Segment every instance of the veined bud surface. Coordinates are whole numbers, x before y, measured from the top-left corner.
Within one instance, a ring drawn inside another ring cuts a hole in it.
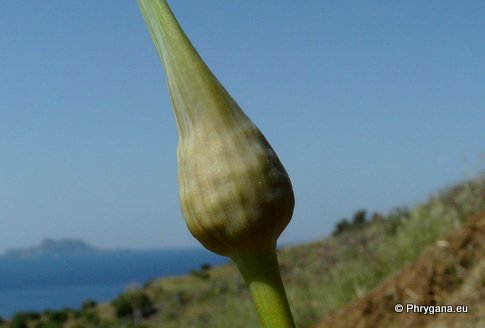
[[[207,249],[219,254],[229,256],[235,253],[273,245],[291,219],[294,205],[294,198],[290,179],[277,156],[263,135],[243,112],[210,71],[191,44],[178,24],[165,0],[139,0],[139,4],[165,69],[179,134],[178,155],[178,176],[181,207],[189,230]]]

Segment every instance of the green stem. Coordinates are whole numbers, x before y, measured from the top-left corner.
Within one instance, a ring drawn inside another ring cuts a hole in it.
[[[295,324],[291,312],[279,270],[276,252],[276,248],[273,246],[262,250],[258,250],[239,252],[232,257],[248,286],[252,298],[257,310],[263,328],[295,328]]]
[[[140,9],[165,70],[173,106],[178,126],[182,131],[189,130],[192,125],[196,125],[201,116],[211,116],[220,117],[220,113],[224,113],[234,106],[234,101],[203,61],[177,21],[166,0],[138,0]]]

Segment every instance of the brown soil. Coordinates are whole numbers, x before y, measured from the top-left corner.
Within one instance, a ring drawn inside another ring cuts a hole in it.
[[[383,327],[387,328],[398,327],[454,327],[458,328],[475,327],[485,327],[485,212],[471,218],[465,226],[430,248],[415,262],[389,278],[376,288],[361,298],[328,315],[315,328],[374,328]],[[427,314],[406,312],[406,304],[412,304],[430,306],[453,305],[468,305],[468,313],[445,313]],[[404,310],[401,314],[393,311],[396,304],[404,304]]]

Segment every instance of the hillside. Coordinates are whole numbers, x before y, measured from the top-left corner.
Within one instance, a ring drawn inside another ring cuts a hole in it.
[[[458,322],[475,328],[484,319],[477,314],[484,312],[484,280],[483,241],[485,237],[484,221],[485,201],[485,179],[477,179],[444,190],[412,209],[398,208],[384,215],[375,213],[370,219],[357,219],[340,226],[332,236],[306,244],[284,247],[279,253],[281,271],[298,327],[408,327],[429,327],[448,326]],[[243,282],[233,264],[212,268],[204,267],[185,276],[171,277],[148,282],[142,289],[128,291],[109,304],[98,305],[87,301],[82,309],[50,312],[41,314],[19,314],[8,324],[0,327],[68,327],[72,328],[135,327],[185,327],[244,328],[258,327],[257,317]],[[394,313],[392,308],[396,302],[412,302],[423,304],[461,304],[470,306],[470,314],[429,316]],[[28,322],[28,326],[15,325]]]
[[[472,217],[465,226],[429,248],[418,260],[392,276],[376,288],[361,298],[343,307],[336,312],[327,316],[316,328],[330,327],[334,328],[397,327],[454,327],[458,328],[475,327],[485,327],[485,211]],[[426,315],[411,312],[407,313],[407,304],[426,305],[432,305],[435,312],[442,311],[440,305],[467,306],[466,313],[438,313]],[[405,308],[402,313],[396,313],[393,307],[397,304],[403,304]]]

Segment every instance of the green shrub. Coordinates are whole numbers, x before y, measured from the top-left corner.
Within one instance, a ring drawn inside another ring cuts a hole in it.
[[[200,279],[204,280],[208,280],[210,277],[208,271],[204,270],[190,270],[189,274]]]
[[[358,228],[362,226],[366,223],[367,219],[366,214],[366,210],[360,210],[356,212],[353,217],[352,224],[353,227]]]
[[[347,219],[345,217],[337,222],[334,230],[332,234],[333,236],[337,236],[344,232],[349,230],[351,226],[351,225]]]
[[[83,302],[81,309],[83,311],[85,311],[96,307],[97,303],[96,301],[92,300],[87,300]]]
[[[21,312],[17,313],[16,313],[10,322],[9,327],[10,328],[28,328],[28,324],[30,319],[30,317],[29,313]]]
[[[82,317],[85,322],[88,323],[96,325],[99,325],[101,321],[100,317],[97,311],[91,310],[90,310],[82,313]]]
[[[133,315],[133,311],[132,304],[130,298],[127,294],[120,294],[112,303],[112,304],[115,310],[117,317],[122,318]]]
[[[354,215],[350,223],[345,217],[337,222],[333,232],[332,233],[333,236],[337,236],[343,233],[344,232],[354,229],[358,229],[364,227],[367,222],[367,214],[366,210],[358,210]]]
[[[51,312],[48,316],[48,320],[55,323],[61,323],[61,324],[65,322],[69,319],[69,310],[62,310],[60,311],[55,311]]]
[[[116,314],[118,318],[128,318],[132,316],[140,315],[141,317],[146,318],[156,312],[152,302],[146,293],[142,291],[131,291],[119,295],[112,303]]]
[[[61,328],[62,326],[62,324],[54,322],[49,321],[47,322],[38,322],[35,326],[35,328]]]

